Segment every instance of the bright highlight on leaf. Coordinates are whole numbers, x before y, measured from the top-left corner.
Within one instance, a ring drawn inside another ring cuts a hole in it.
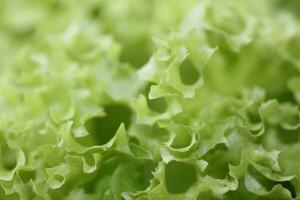
[[[0,200],[214,200],[300,200],[300,8],[300,2],[291,0],[186,0],[182,1],[166,0],[88,0],[84,1],[34,0],[1,0],[0,5]]]

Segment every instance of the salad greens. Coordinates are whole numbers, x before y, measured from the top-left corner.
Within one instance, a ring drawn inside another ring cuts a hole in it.
[[[7,200],[218,200],[285,200],[300,199],[300,17],[300,2],[289,0],[186,0],[182,1],[164,0],[95,0],[77,1],[1,0],[0,8],[0,200]]]

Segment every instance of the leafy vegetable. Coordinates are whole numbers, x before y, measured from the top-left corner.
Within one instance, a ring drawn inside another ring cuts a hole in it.
[[[140,0],[104,1],[98,0],[74,1],[1,0],[0,6],[0,200],[7,200],[72,200],[114,200],[208,200],[212,199],[237,200],[285,200],[300,199],[300,86],[300,5],[297,1],[269,0],[262,1],[256,0],[192,0],[178,1]]]

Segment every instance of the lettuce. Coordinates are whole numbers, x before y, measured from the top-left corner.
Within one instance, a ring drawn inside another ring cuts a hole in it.
[[[0,200],[49,200],[53,199],[120,200],[215,200],[219,199],[230,200],[285,200],[300,199],[300,162],[298,156],[300,152],[300,32],[299,3],[291,1],[227,0],[196,0],[176,1],[142,0],[104,1],[88,0],[80,3],[74,1],[1,0],[0,8]]]

